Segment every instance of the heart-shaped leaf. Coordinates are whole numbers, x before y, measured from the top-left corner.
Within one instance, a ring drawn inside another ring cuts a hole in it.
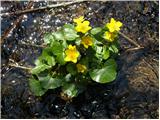
[[[115,80],[117,74],[116,70],[116,66],[115,68],[116,64],[115,61],[111,60],[110,61],[106,63],[104,67],[100,69],[96,69],[92,71],[89,72],[91,73],[89,73],[92,79],[93,80],[99,83],[107,83],[112,81]]]

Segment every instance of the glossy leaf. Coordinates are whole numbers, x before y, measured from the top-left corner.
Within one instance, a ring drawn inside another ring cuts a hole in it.
[[[53,54],[57,55],[62,53],[63,51],[63,45],[61,45],[58,41],[54,41],[52,44],[51,51],[52,49]]]
[[[44,36],[44,43],[49,44],[53,41],[54,41],[54,36],[50,33],[46,33]]]
[[[65,26],[64,24],[64,29],[63,30],[65,39],[69,41],[77,40],[75,39],[78,37],[80,36],[76,34],[78,33],[74,30],[74,26],[70,24],[66,24]]]
[[[92,33],[93,35],[97,34],[102,31],[102,28],[100,27],[95,27],[97,28],[93,28],[91,31],[91,35]]]
[[[112,44],[109,48],[109,50],[113,52],[114,53],[118,53],[119,51],[116,45]]]
[[[105,60],[109,58],[110,56],[110,51],[105,47],[107,46],[103,46],[103,59],[105,59]]]
[[[40,77],[38,77],[40,81],[43,88],[48,89],[54,89],[61,86],[63,82],[63,79],[57,78],[52,78],[49,74],[48,76],[42,77],[38,76]]]
[[[100,69],[97,69],[90,71],[90,75],[92,79],[93,80],[99,83],[107,83],[112,81],[115,80],[117,74],[115,66],[116,63],[112,61],[107,63],[106,63],[104,67]]]
[[[64,40],[65,39],[62,31],[58,31],[51,34],[55,37],[56,40]]]
[[[114,68],[112,69],[117,69],[117,65],[115,60],[113,59],[108,59],[104,64],[104,66],[112,66]]]
[[[64,62],[65,54],[63,52],[58,54],[57,55],[56,59],[59,64],[63,65],[67,62],[65,60]]]
[[[56,62],[54,58],[54,57],[48,55],[48,56],[45,57],[46,61],[47,61],[48,65],[53,66],[57,63]]]
[[[78,89],[74,83],[68,83],[64,84],[64,86],[62,88],[63,93],[67,95],[68,97],[72,98],[77,96],[78,94]]]
[[[49,68],[50,68],[52,67],[45,64],[40,64],[42,65],[39,65],[32,69],[31,72],[33,74],[37,74]]]
[[[41,87],[40,81],[36,80],[32,78],[32,79],[29,80],[29,85],[32,92],[37,96],[41,96],[47,91]]]

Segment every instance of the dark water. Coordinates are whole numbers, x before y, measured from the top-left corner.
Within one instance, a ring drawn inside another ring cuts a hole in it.
[[[159,102],[159,88],[158,83],[159,73],[158,75],[159,47],[158,31],[159,21],[159,9],[158,2],[85,2],[61,8],[52,9],[43,11],[38,11],[25,14],[23,19],[17,27],[13,29],[6,38],[1,46],[2,51],[1,52],[1,74],[2,72],[1,81],[2,84],[1,91],[2,96],[1,103],[2,118],[114,118],[158,118],[159,108],[158,110]],[[43,43],[43,36],[45,32],[56,30],[56,28],[66,23],[70,23],[74,17],[78,16],[83,14],[87,19],[91,21],[92,26],[99,26],[103,25],[103,22],[107,22],[112,17],[121,21],[124,25],[122,29],[122,32],[139,43],[144,49],[134,51],[126,52],[126,49],[134,46],[127,42],[126,39],[120,36],[121,49],[120,50],[121,54],[117,60],[118,66],[118,74],[117,78],[114,82],[109,84],[89,86],[85,92],[74,99],[72,103],[67,103],[59,98],[58,91],[49,91],[41,98],[36,97],[29,91],[28,80],[29,74],[24,70],[8,66],[9,61],[13,60],[24,66],[34,66],[33,62],[41,52],[41,48],[34,47],[29,45],[23,45],[28,44],[39,45]],[[23,10],[27,6],[28,2],[2,2],[1,13],[14,12],[18,10]],[[18,15],[12,16],[1,16],[1,35],[3,35],[4,31],[12,26],[13,22],[20,16]],[[34,2],[32,7],[39,7],[51,4],[56,4],[56,2]]]

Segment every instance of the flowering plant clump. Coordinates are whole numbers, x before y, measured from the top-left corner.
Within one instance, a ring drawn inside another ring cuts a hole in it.
[[[113,18],[111,18],[110,22],[103,27],[98,27],[92,28],[89,21],[85,20],[83,16],[80,17],[75,19],[73,24],[66,24],[59,30],[55,32],[45,34],[44,39],[44,43],[47,44],[47,47],[43,48],[42,54],[35,62],[35,67],[31,70],[32,76],[30,79],[29,84],[32,92],[37,96],[42,96],[46,91],[50,89],[61,88],[61,92],[60,94],[62,98],[66,100],[70,100],[75,97],[80,93],[85,90],[86,85],[94,81],[101,84],[110,82],[115,80],[117,74],[116,67],[115,57],[119,54],[118,45],[118,32],[123,24],[119,21],[117,21]]]

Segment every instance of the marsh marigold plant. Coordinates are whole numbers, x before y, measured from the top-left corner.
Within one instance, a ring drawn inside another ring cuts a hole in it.
[[[118,33],[123,24],[119,21],[118,21],[113,18],[111,18],[109,23],[107,23],[102,27],[96,27],[90,26],[90,22],[83,17],[85,16],[81,16],[73,19],[73,24],[66,24],[57,31],[50,32],[45,34],[44,39],[44,43],[47,44],[47,47],[43,48],[42,54],[39,56],[35,62],[35,67],[31,70],[32,76],[29,81],[29,84],[32,92],[37,96],[42,96],[50,89],[60,88],[61,90],[60,94],[62,99],[66,100],[70,100],[75,97],[83,91],[85,90],[84,88],[93,81],[94,81],[100,84],[106,84],[116,79],[117,72],[115,59],[118,55]]]

